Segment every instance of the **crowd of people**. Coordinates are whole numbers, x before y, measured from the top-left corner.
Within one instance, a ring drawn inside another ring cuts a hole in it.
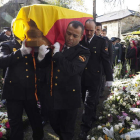
[[[88,132],[95,126],[97,118],[96,113],[97,106],[99,102],[99,97],[103,96],[104,86],[111,86],[113,81],[112,72],[112,67],[117,63],[125,62],[123,46],[119,45],[120,39],[116,37],[112,37],[110,41],[107,35],[107,30],[102,28],[101,23],[97,23],[92,19],[88,19],[85,23],[85,25],[78,21],[73,21],[68,24],[65,36],[65,44],[61,52],[60,49],[60,42],[53,44],[54,49],[50,48],[49,46],[41,45],[37,52],[33,53],[32,48],[25,45],[26,40],[22,41],[12,33],[11,28],[5,28],[0,35],[0,68],[4,69],[4,82],[2,99],[6,99],[7,112],[11,130],[10,133],[10,140],[23,140],[23,132],[22,119],[23,109],[26,113],[33,131],[33,140],[43,140],[44,135],[42,122],[48,120],[52,128],[59,137],[60,140],[72,140],[74,135],[75,124],[78,108],[81,108],[81,99],[84,105],[83,115],[81,117],[81,131],[79,135],[79,140],[86,140]],[[136,70],[137,58],[139,52],[136,40],[131,40],[125,57],[131,61],[131,68]],[[40,100],[41,106],[41,114],[37,107],[37,101]],[[34,60],[36,63],[36,69],[34,66]],[[85,35],[83,36],[84,31],[85,31]]]

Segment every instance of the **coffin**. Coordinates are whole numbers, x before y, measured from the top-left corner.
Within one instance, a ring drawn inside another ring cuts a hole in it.
[[[37,47],[43,45],[41,44],[50,45],[56,43],[54,42],[59,42],[61,45],[61,49],[65,42],[65,38],[64,38],[66,30],[67,27],[70,21],[76,20],[81,22],[84,24],[87,19],[91,19],[93,18],[92,15],[76,11],[60,7],[56,6],[41,4],[36,4],[38,5],[33,5],[22,7],[19,12],[13,25],[13,31],[16,36],[22,40],[23,40],[26,38],[27,41],[26,42],[27,46],[32,47]]]

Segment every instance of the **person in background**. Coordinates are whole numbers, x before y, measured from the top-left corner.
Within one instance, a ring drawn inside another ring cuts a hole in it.
[[[136,73],[138,70],[138,58],[137,60],[138,53],[137,42],[136,44],[135,40],[130,40],[130,45],[127,50],[126,57],[126,59],[129,59],[130,66],[132,73]]]
[[[46,90],[44,89],[45,94],[43,94],[44,96],[44,100],[46,104],[46,108],[48,111],[50,124],[55,132],[59,137],[60,140],[72,140],[74,133],[75,124],[77,113],[78,108],[81,106],[81,77],[84,69],[88,61],[90,54],[89,50],[81,45],[79,43],[83,35],[84,29],[84,27],[82,23],[78,21],[73,21],[68,24],[66,31],[65,38],[65,44],[63,49],[61,53],[60,50],[60,45],[57,41],[53,46],[54,46],[54,50],[51,49],[44,45],[39,48],[38,63],[39,67],[46,67],[46,86],[43,87],[47,89]]]
[[[117,38],[115,37],[113,37],[111,38],[112,44],[113,58],[113,63],[114,65],[121,62],[121,58],[122,52],[121,45],[116,42]]]
[[[90,49],[91,54],[88,62],[84,70],[82,77],[82,82],[81,80],[82,88],[82,99],[84,103],[84,109],[82,117],[81,130],[79,137],[80,139],[85,140],[87,139],[87,134],[92,127],[92,125],[95,125],[96,121],[96,108],[99,101],[99,89],[101,84],[102,70],[102,66],[103,66],[106,77],[106,85],[111,86],[113,79],[112,75],[112,71],[111,67],[108,53],[105,49],[106,45],[105,39],[102,38],[95,35],[96,28],[96,24],[94,20],[92,19],[88,19],[85,23],[85,32],[86,34],[80,43],[81,44],[89,49]],[[86,92],[88,89],[88,94],[86,94]]]
[[[2,29],[4,29],[0,34],[0,42],[11,40],[13,39],[13,36],[10,28],[9,27],[5,27]]]

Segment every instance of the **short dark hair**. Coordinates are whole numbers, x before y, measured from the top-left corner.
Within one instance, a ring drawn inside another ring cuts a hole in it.
[[[107,30],[105,29],[102,30],[103,32],[107,32]]]
[[[96,26],[101,26],[102,28],[102,24],[100,22],[96,22]]]
[[[81,33],[83,36],[84,28],[84,27],[82,23],[78,21],[71,21],[68,25],[69,27],[70,23],[76,30],[78,27],[81,27],[82,30]]]

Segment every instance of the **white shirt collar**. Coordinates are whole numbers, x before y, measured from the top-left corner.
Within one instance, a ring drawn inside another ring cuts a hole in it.
[[[95,34],[88,40],[89,44],[93,38]],[[87,41],[87,37],[85,37],[86,43]]]

